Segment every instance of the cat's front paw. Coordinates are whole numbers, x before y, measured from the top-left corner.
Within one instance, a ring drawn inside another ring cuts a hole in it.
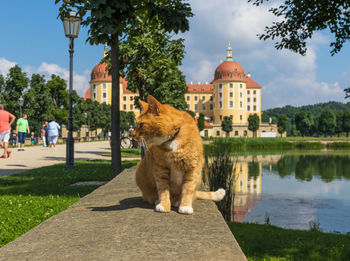
[[[182,214],[186,214],[190,215],[188,214],[193,214],[193,208],[190,206],[180,206],[178,212]]]
[[[160,203],[156,205],[155,210],[155,211],[163,213],[170,212],[170,208],[166,208],[162,205]]]

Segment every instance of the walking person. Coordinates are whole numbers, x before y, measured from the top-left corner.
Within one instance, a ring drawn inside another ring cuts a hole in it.
[[[35,137],[34,132],[31,132],[31,134],[30,141],[32,146],[36,145],[35,144]]]
[[[57,141],[58,137],[58,132],[60,128],[60,125],[54,120],[56,119],[52,119],[48,124],[48,137],[49,147],[51,148],[55,148],[56,146]]]
[[[16,147],[17,143],[17,139],[18,139],[17,135],[16,130],[13,130],[12,133],[12,147]]]
[[[48,123],[46,120],[44,124],[46,126],[44,127],[45,133],[45,137],[46,143],[46,147],[49,147],[48,136]]]
[[[18,119],[16,125],[16,131],[18,134],[18,151],[24,151],[24,147],[27,133],[28,134],[30,134],[29,124],[27,119],[27,115],[25,114],[23,114],[22,118]]]
[[[11,126],[14,121],[15,121],[16,117],[9,112],[4,110],[4,106],[0,103],[0,147],[4,148],[4,152],[3,154],[0,158],[9,158],[11,154],[11,150],[8,149],[8,142],[10,138]]]
[[[44,147],[48,146],[46,144],[47,139],[46,141],[46,138],[45,123],[44,125],[43,123],[41,131],[41,136],[43,144],[43,148]]]

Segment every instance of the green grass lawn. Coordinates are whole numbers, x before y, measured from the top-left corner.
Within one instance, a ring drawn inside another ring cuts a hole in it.
[[[284,229],[269,225],[265,225],[229,222],[228,224],[231,230],[243,251],[249,260],[268,261],[306,260],[315,261],[341,261],[350,260],[350,235],[344,235],[324,233],[316,231],[305,231]]]
[[[18,174],[10,176],[5,176],[0,178],[0,247],[15,239],[52,216],[64,210],[84,196],[90,193],[98,187],[97,185],[81,186],[69,186],[79,181],[106,181],[110,180],[110,161],[77,161],[74,168],[66,168],[64,164],[60,164],[31,170]],[[123,168],[127,168],[136,165],[138,161],[122,161]]]
[[[141,152],[140,148],[129,148],[127,149],[121,149],[121,156],[124,157],[134,158],[135,157],[141,157]],[[106,156],[111,157],[111,152],[110,152],[103,154],[103,156]]]

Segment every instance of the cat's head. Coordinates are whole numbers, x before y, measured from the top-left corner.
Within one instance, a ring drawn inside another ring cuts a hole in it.
[[[134,134],[134,138],[140,141],[143,140],[147,142],[148,144],[159,145],[169,140],[174,137],[178,131],[181,125],[181,117],[178,110],[167,104],[162,104],[156,100],[153,96],[148,96],[147,102],[139,100],[140,105],[142,109],[141,113],[137,120],[136,129],[133,134]]]

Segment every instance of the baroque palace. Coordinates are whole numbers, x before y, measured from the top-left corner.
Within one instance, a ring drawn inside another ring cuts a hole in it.
[[[184,95],[189,109],[197,114],[202,113],[206,116],[205,128],[201,133],[202,136],[224,137],[226,133],[222,131],[221,122],[225,116],[231,117],[233,125],[233,131],[228,135],[231,137],[252,137],[253,133],[248,130],[248,118],[250,114],[257,114],[261,121],[261,103],[262,87],[251,78],[251,74],[245,72],[241,65],[234,61],[232,57],[232,49],[230,45],[228,46],[226,59],[216,69],[214,75],[214,79],[211,83],[201,84],[187,84],[188,92]],[[89,98],[96,102],[111,104],[111,86],[112,78],[106,70],[107,64],[102,63],[95,66],[91,73],[90,87],[85,94],[85,99]],[[120,82],[120,110],[129,111],[133,111],[137,117],[140,112],[134,105],[134,99],[138,94],[134,93],[127,89],[127,81],[121,77]],[[276,125],[268,123],[260,123],[260,127],[256,134],[257,137],[274,137],[278,135]]]

